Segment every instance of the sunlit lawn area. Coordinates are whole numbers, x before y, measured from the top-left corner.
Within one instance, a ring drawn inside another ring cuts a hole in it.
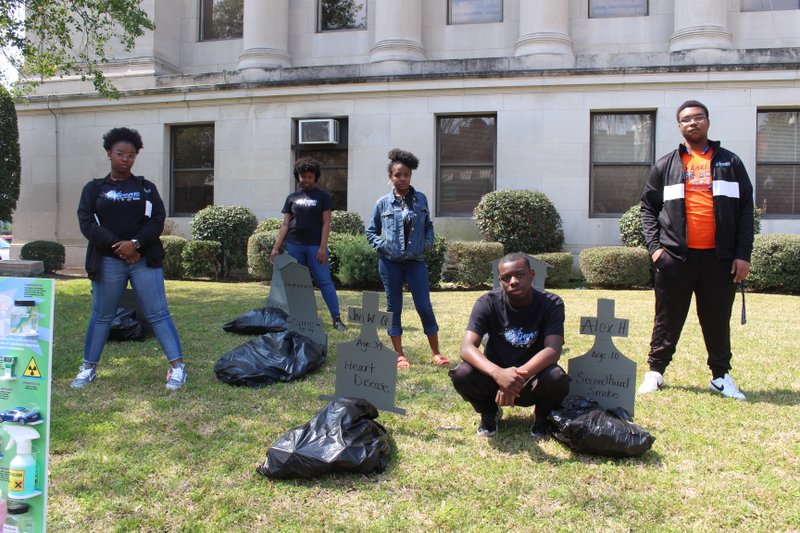
[[[160,531],[313,530],[380,531],[465,530],[530,531],[709,530],[800,531],[800,366],[798,362],[800,296],[747,294],[748,324],[738,325],[740,296],[735,305],[733,376],[749,401],[730,400],[709,392],[703,340],[693,310],[663,391],[637,399],[635,421],[657,437],[652,450],[638,459],[619,460],[576,455],[553,439],[535,443],[529,436],[530,409],[517,408],[508,412],[495,439],[476,436],[478,417],[453,390],[445,369],[433,366],[409,296],[406,301],[405,325],[412,368],[399,374],[397,404],[407,410],[406,416],[383,412],[378,419],[392,435],[393,454],[388,469],[380,475],[333,475],[317,480],[272,481],[255,472],[270,445],[288,429],[306,423],[324,404],[317,397],[334,392],[336,344],[353,338],[357,331],[330,332],[328,360],[319,371],[300,381],[257,389],[235,388],[216,381],[212,368],[221,355],[249,338],[222,332],[222,323],[264,303],[268,288],[256,283],[166,282],[171,309],[182,340],[189,372],[188,387],[172,394],[164,389],[166,361],[153,337],[142,343],[111,343],[105,350],[96,382],[81,391],[68,387],[79,365],[90,307],[89,280],[74,279],[57,282],[48,521],[51,531]],[[555,290],[567,303],[566,350],[562,363],[589,350],[593,338],[578,334],[580,316],[596,316],[596,298],[616,299],[616,316],[630,319],[630,336],[613,339],[620,350],[638,363],[638,378],[647,370],[645,361],[653,315],[652,291]],[[477,292],[434,292],[442,350],[457,362],[458,346]],[[360,293],[340,291],[341,306],[360,305]],[[321,316],[329,329],[330,320],[318,295]]]

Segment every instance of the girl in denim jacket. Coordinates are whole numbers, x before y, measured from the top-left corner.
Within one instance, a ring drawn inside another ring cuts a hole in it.
[[[385,288],[388,312],[392,312],[392,323],[388,331],[394,349],[398,355],[398,368],[404,369],[410,366],[402,346],[402,329],[401,320],[403,301],[403,284],[408,284],[417,311],[419,315],[433,355],[433,362],[438,365],[449,365],[450,361],[440,353],[438,342],[438,327],[431,303],[427,269],[424,254],[433,245],[434,233],[427,200],[424,194],[410,186],[412,171],[418,167],[419,161],[412,153],[394,148],[388,155],[390,162],[388,166],[389,180],[393,187],[393,191],[377,200],[366,234],[369,242],[379,255],[379,272]]]

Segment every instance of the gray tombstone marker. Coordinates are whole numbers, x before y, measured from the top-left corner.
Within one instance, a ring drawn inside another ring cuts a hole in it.
[[[586,396],[596,401],[604,409],[622,407],[628,411],[632,418],[634,414],[636,363],[619,352],[612,341],[612,337],[628,337],[629,320],[614,317],[615,300],[598,298],[597,317],[581,317],[580,326],[580,334],[595,335],[595,341],[590,351],[578,357],[569,360],[569,374],[572,378],[570,385],[570,395]]]
[[[531,256],[527,255],[528,260],[531,268],[535,273],[533,286],[544,291],[547,272],[550,265]],[[499,277],[499,266],[500,258],[492,262],[493,288],[500,288]]]
[[[373,404],[377,409],[405,415],[405,410],[394,405],[396,389],[397,367],[397,354],[391,347],[387,347],[378,339],[377,326],[384,328],[391,323],[392,313],[378,311],[379,294],[374,292],[364,292],[362,296],[362,307],[348,306],[348,322],[361,324],[360,333],[355,340],[337,345],[337,359],[335,397],[322,395],[321,399],[331,400],[335,398],[350,397],[362,398]]]
[[[272,280],[271,278],[270,289],[266,302],[266,307],[270,307],[282,309],[288,314],[289,308],[283,281],[281,274],[281,268],[291,263],[297,263],[297,261],[286,252],[274,258]]]
[[[280,267],[280,275],[288,307],[288,316],[287,321],[288,329],[304,335],[317,343],[327,347],[327,337],[320,319],[317,314],[317,303],[309,269],[296,262],[288,262]]]

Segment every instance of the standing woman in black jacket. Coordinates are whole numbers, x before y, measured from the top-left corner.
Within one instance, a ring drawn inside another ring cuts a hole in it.
[[[167,376],[166,389],[174,390],[184,386],[187,376],[179,337],[170,314],[165,295],[163,268],[164,251],[160,239],[166,216],[164,205],[154,184],[142,177],[133,175],[131,169],[143,144],[139,132],[128,128],[114,128],[103,136],[103,146],[110,160],[111,170],[107,176],[90,181],[83,189],[77,213],[82,234],[87,238],[86,271],[92,282],[92,311],[85,342],[84,361],[71,385],[79,389],[95,380],[97,365],[106,342],[117,307],[129,280],[143,311],[171,366]]]

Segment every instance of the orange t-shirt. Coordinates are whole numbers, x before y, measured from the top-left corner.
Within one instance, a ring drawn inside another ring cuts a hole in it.
[[[710,163],[714,151],[710,147],[703,153],[688,152],[681,155],[684,171],[685,204],[687,228],[687,242],[688,248],[697,249],[715,249],[715,223],[713,207],[712,179]]]

